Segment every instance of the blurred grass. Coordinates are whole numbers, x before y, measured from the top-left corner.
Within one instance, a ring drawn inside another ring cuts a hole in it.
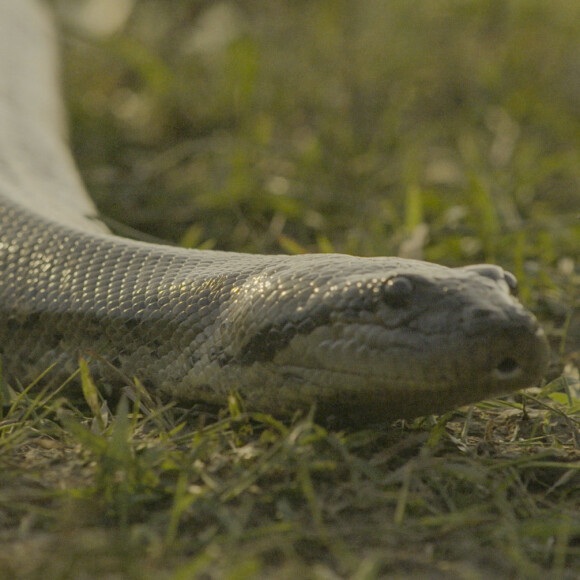
[[[66,81],[74,149],[85,178],[103,213],[136,229],[183,245],[255,252],[339,251],[364,255],[407,255],[454,265],[491,260],[517,273],[524,301],[541,316],[554,347],[554,365],[543,388],[507,401],[492,400],[448,415],[390,427],[335,432],[304,418],[287,425],[262,415],[248,415],[234,402],[215,419],[193,410],[163,407],[132,385],[132,397],[112,412],[81,368],[85,404],[60,394],[15,392],[0,421],[0,578],[228,578],[356,578],[529,578],[572,579],[580,576],[580,410],[577,369],[580,350],[578,250],[580,239],[580,4],[567,0],[427,0],[423,2],[351,0],[213,2],[189,0],[118,0],[127,10],[115,21],[112,8],[83,20],[82,2],[58,1],[65,28]]]
[[[176,2],[163,11],[163,3],[140,2],[123,29],[96,45],[75,39],[68,60],[76,150],[85,175],[105,211],[116,218],[166,238],[213,244],[220,249],[279,252],[278,236],[283,233],[313,251],[321,235],[337,250],[361,254],[394,254],[420,221],[429,225],[427,244],[417,250],[427,258],[454,264],[477,260],[500,260],[510,265],[517,262],[512,241],[524,232],[526,260],[548,252],[561,257],[561,248],[578,242],[579,127],[578,112],[580,77],[578,32],[580,9],[570,2],[509,1],[367,2],[249,2],[242,6],[234,3]],[[202,41],[212,19],[230,32],[206,46]],[[554,248],[544,248],[546,232]]]

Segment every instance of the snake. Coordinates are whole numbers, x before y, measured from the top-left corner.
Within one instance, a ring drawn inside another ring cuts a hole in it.
[[[183,248],[134,240],[113,234],[102,221],[83,184],[69,148],[60,86],[58,36],[50,11],[38,0],[0,0],[0,351],[3,384],[25,386],[38,378],[56,384],[75,373],[83,356],[94,379],[113,389],[124,380],[140,380],[145,387],[179,402],[225,406],[234,393],[247,410],[287,417],[314,408],[325,416],[351,417],[358,421],[387,420],[435,414],[536,384],[543,377],[549,357],[548,341],[535,316],[518,301],[516,277],[494,264],[478,264],[453,268],[429,262],[395,257],[359,257],[337,254],[265,255]]]

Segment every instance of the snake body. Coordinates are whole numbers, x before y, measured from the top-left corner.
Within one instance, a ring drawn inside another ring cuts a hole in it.
[[[111,234],[100,220],[80,181],[65,140],[54,31],[42,5],[33,0],[0,0],[0,349],[4,381],[29,382],[50,367],[46,380],[63,381],[78,367],[79,356],[89,357],[92,375],[114,385],[121,375],[139,380],[178,399],[223,404],[235,390],[249,408],[286,416],[315,404],[322,412],[380,420],[433,413],[533,384],[542,376],[548,357],[547,341],[534,316],[514,297],[515,279],[497,266],[481,265],[456,268],[391,257],[365,258],[339,255],[268,256],[182,249],[129,240]]]

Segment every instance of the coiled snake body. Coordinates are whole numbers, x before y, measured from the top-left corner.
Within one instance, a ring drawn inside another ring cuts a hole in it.
[[[383,419],[431,413],[530,385],[541,377],[547,361],[547,342],[534,317],[513,297],[514,278],[496,266],[486,265],[452,269],[430,263],[394,258],[359,258],[341,255],[267,256],[180,249],[131,241],[112,235],[100,221],[79,180],[64,139],[52,28],[43,8],[33,0],[0,0],[0,349],[5,380],[26,382],[54,364],[49,376],[57,382],[77,368],[79,355],[90,356],[92,373],[111,383],[119,378],[113,368],[178,398],[222,404],[235,389],[249,408],[285,415],[315,404],[324,412]]]

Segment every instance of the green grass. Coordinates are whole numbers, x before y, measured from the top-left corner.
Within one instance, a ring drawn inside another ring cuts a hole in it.
[[[127,397],[115,404],[104,401],[87,373],[81,368],[82,390],[67,384],[57,393],[15,386],[4,393],[0,424],[0,578],[183,579],[316,578],[574,579],[580,576],[580,400],[578,374],[580,336],[578,259],[580,238],[580,5],[569,0],[427,0],[423,2],[365,0],[253,1],[243,3],[141,0],[117,33],[92,40],[75,21],[65,29],[66,75],[74,148],[86,182],[106,215],[135,229],[188,246],[259,252],[339,251],[367,255],[407,255],[454,265],[493,260],[519,275],[522,299],[541,319],[553,345],[553,362],[544,384],[525,393],[409,423],[335,430],[302,417],[283,424],[269,416],[245,413],[234,399],[215,416],[205,409],[166,406],[137,385],[126,385]],[[231,31],[218,47],[201,43],[212,17]],[[60,2],[69,18],[77,2]]]

